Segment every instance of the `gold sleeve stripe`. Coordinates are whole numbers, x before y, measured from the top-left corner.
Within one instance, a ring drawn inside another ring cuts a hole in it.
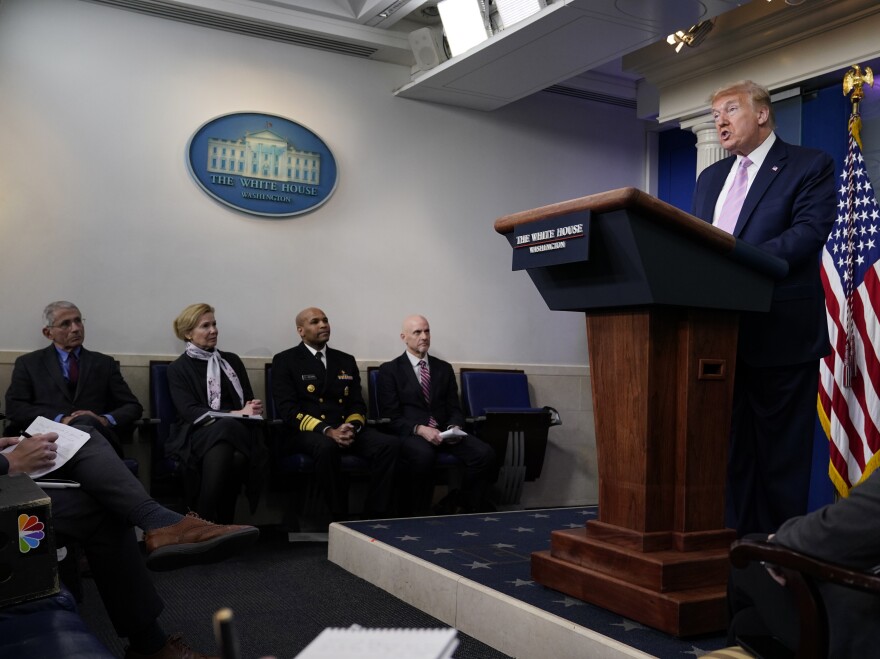
[[[307,432],[313,431],[318,426],[322,423],[322,420],[310,415],[302,414],[298,414],[296,418],[300,421],[299,426],[300,431]]]
[[[358,422],[362,425],[366,425],[366,420],[364,415],[358,414],[350,414],[345,420],[346,423]]]

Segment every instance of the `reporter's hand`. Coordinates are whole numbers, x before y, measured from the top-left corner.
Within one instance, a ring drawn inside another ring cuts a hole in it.
[[[57,448],[55,443],[58,437],[57,433],[46,433],[23,439],[17,438],[4,438],[3,448],[16,444],[16,448],[5,455],[9,464],[9,474],[28,473],[53,467],[55,463]]]

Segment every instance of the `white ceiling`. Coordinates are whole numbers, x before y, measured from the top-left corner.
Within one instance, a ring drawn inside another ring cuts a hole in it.
[[[549,87],[561,93],[635,105],[635,78],[620,71],[620,56],[666,37],[669,33],[728,11],[753,0],[554,0],[541,13],[506,29],[480,45],[426,73],[414,71],[413,82],[396,92],[405,97],[489,110]],[[413,66],[414,58],[407,39],[409,32],[429,24],[441,25],[435,16],[437,0],[88,0],[181,21],[375,60]]]
[[[547,0],[551,3],[537,14],[497,34],[471,50],[424,73],[413,69],[412,81],[394,92],[399,96],[489,111],[539,91],[546,90],[635,108],[638,81],[648,68],[687,63],[692,66],[704,59],[700,54],[730,30],[723,26],[740,23],[739,30],[747,30],[755,17],[770,11],[808,21],[813,9],[842,10],[847,0],[805,0],[804,6],[788,7],[779,0],[770,5],[763,0]],[[407,34],[426,25],[440,25],[436,10],[437,0],[86,0],[198,25],[364,58],[413,67],[414,61]],[[669,33],[724,14],[702,47],[676,56],[663,42]],[[620,60],[625,56],[649,62],[639,67],[639,73],[623,71]]]

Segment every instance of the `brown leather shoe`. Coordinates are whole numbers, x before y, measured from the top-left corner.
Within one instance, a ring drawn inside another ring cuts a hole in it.
[[[168,637],[165,645],[157,652],[149,655],[136,652],[127,647],[124,657],[127,659],[219,659],[219,658],[203,654],[195,651],[184,642],[180,634],[175,634]]]
[[[217,525],[200,518],[193,512],[191,512],[176,524],[145,532],[145,542],[148,554],[146,562],[148,568],[155,571],[171,570],[190,565],[217,562],[236,554],[256,541],[259,536],[259,530],[252,526],[230,525]]]

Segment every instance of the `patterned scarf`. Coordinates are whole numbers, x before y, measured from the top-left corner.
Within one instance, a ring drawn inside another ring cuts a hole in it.
[[[220,406],[221,389],[220,372],[221,368],[232,384],[239,398],[241,405],[244,405],[243,392],[238,376],[228,362],[222,358],[219,349],[211,352],[202,349],[187,341],[185,353],[189,357],[200,360],[207,361],[207,392],[210,409],[219,410]]]

